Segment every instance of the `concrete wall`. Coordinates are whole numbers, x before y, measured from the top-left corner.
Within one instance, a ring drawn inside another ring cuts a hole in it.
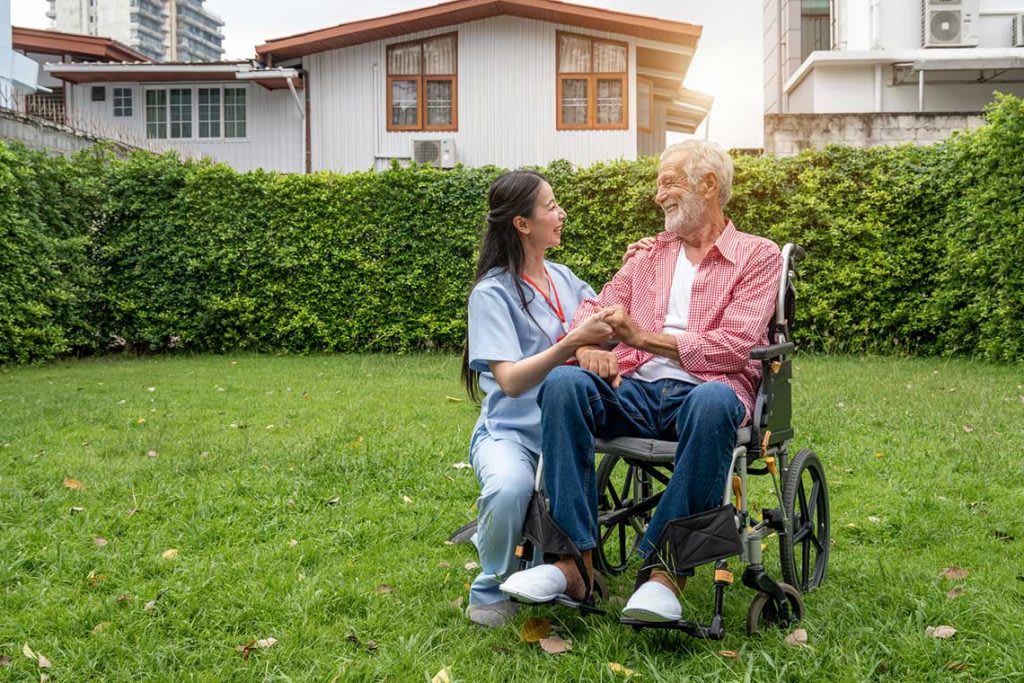
[[[842,144],[860,148],[897,145],[907,143],[930,144],[949,138],[954,131],[976,128],[986,123],[979,112],[962,113],[800,114],[765,115],[765,153],[771,155],[790,156],[806,149],[821,149],[830,144]]]
[[[92,146],[100,142],[110,142],[67,127],[25,116],[9,110],[0,109],[0,140],[19,142],[29,147],[49,152],[54,154],[69,155]],[[113,148],[120,153],[126,153],[134,148],[127,145],[114,143]]]

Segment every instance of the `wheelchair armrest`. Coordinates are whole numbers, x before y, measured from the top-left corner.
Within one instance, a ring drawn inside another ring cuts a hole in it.
[[[753,360],[765,360],[777,357],[795,350],[795,342],[785,342],[766,346],[753,348],[750,352],[750,358]]]

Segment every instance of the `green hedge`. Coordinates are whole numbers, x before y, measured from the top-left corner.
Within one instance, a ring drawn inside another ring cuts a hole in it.
[[[68,161],[0,145],[0,362],[23,362],[125,346],[137,350],[371,350],[458,349],[465,333],[465,301],[485,207],[486,188],[500,169],[395,168],[379,173],[284,175],[263,172],[237,173],[224,166],[140,153],[122,161],[97,152]],[[805,246],[809,253],[800,280],[799,340],[809,349],[852,352],[978,355],[995,360],[1018,361],[1024,352],[1024,101],[1002,95],[988,112],[990,125],[935,146],[857,150],[838,146],[785,159],[739,156],[730,215],[740,229]],[[625,244],[661,229],[662,219],[653,201],[655,159],[577,167],[558,161],[545,169],[568,216],[563,249],[552,254],[598,288],[616,270]]]

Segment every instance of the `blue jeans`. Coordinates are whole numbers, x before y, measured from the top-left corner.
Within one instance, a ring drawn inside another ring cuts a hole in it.
[[[470,587],[469,605],[484,605],[507,600],[507,596],[498,591],[499,584],[518,568],[519,561],[514,554],[515,548],[522,538],[522,529],[527,507],[533,492],[537,456],[520,443],[505,439],[495,439],[482,427],[472,437],[470,449],[470,460],[480,484],[480,495],[477,500],[478,526],[473,541],[479,552],[481,570]]]
[[[669,379],[649,383],[625,377],[617,391],[597,375],[575,366],[560,366],[551,372],[543,384],[538,398],[542,411],[542,451],[544,455],[544,482],[554,520],[567,533],[581,551],[595,549],[599,537],[594,438],[638,437],[678,441],[673,473],[637,551],[644,558],[652,552],[667,522],[721,505],[737,431],[745,415],[745,408],[730,386],[712,381],[697,385]],[[693,570],[680,570],[678,575],[691,575]]]

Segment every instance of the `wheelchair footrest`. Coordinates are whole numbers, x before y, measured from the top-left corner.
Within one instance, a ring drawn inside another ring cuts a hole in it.
[[[650,628],[666,630],[680,630],[692,637],[710,640],[722,640],[725,635],[725,629],[720,623],[708,625],[682,619],[677,621],[661,622],[651,622],[621,617],[619,623],[628,626],[638,631],[645,628]]]
[[[603,615],[606,613],[604,609],[596,606],[593,602],[586,602],[574,599],[566,595],[560,595],[551,600],[544,602],[528,602],[516,599],[514,596],[509,596],[511,601],[520,604],[532,607],[555,604],[577,610],[584,614],[594,614]]]

